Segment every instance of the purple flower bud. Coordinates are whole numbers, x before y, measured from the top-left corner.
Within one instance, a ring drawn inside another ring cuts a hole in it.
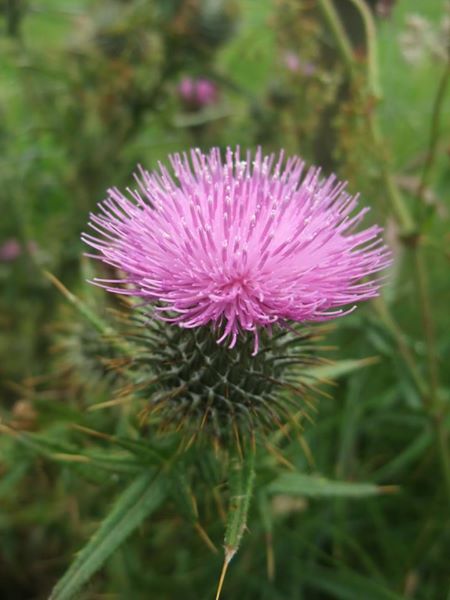
[[[182,100],[187,103],[191,103],[195,102],[196,95],[195,84],[193,79],[189,77],[184,77],[179,84],[178,88],[179,94]]]
[[[196,84],[196,97],[197,101],[200,106],[208,106],[213,104],[217,102],[218,97],[218,93],[217,86],[211,81],[207,79],[199,79]]]
[[[291,51],[286,51],[283,55],[282,60],[283,64],[289,71],[294,72],[298,72],[300,68],[300,60],[297,54]]]
[[[307,77],[311,76],[316,72],[316,67],[313,63],[304,61],[300,59],[298,55],[291,51],[288,51],[283,54],[282,58],[282,62],[286,68],[288,70],[293,73],[299,73]]]
[[[205,78],[193,79],[190,77],[184,77],[181,81],[178,87],[179,96],[188,109],[194,110],[206,107],[215,104],[218,100],[218,89],[215,83]]]

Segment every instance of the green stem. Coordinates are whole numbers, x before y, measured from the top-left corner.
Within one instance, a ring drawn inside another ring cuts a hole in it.
[[[450,498],[450,467],[449,444],[448,434],[442,414],[436,414],[434,420],[434,424],[437,434],[438,440],[439,454],[441,462],[441,466],[444,476],[445,484],[448,497]]]
[[[439,377],[438,370],[438,363],[434,325],[432,317],[431,306],[428,290],[428,281],[422,249],[418,246],[413,247],[413,256],[416,274],[420,308],[427,349],[427,353],[428,371],[430,384],[429,389],[429,400],[432,409],[436,409],[438,401],[438,381]]]
[[[371,110],[368,115],[368,126],[371,139],[377,151],[378,156],[380,156],[380,175],[393,212],[401,228],[401,234],[403,239],[409,239],[415,235],[416,227],[409,210],[400,193],[394,178],[391,172],[385,156],[383,156],[385,145],[376,114]]]
[[[427,362],[430,386],[429,387],[429,395],[424,395],[424,404],[428,406],[428,411],[432,419],[436,434],[439,455],[445,484],[448,496],[450,499],[450,459],[448,433],[444,421],[444,412],[440,404],[439,391],[439,370],[437,349],[435,331],[432,315],[432,311],[429,293],[428,292],[428,280],[422,247],[416,246],[413,251],[422,320],[427,349]]]
[[[425,191],[427,186],[430,173],[436,156],[439,139],[440,118],[444,105],[444,101],[447,88],[450,78],[450,54],[449,54],[444,72],[441,78],[435,98],[433,106],[430,131],[430,135],[427,152],[425,159],[422,175],[416,194],[419,203],[423,203]]]
[[[356,8],[359,12],[364,24],[367,42],[367,60],[368,68],[367,72],[368,78],[369,89],[374,98],[381,99],[382,95],[381,86],[379,78],[377,37],[375,22],[371,11],[367,5],[363,0],[349,0]]]
[[[344,28],[333,4],[331,0],[318,0],[318,4],[323,16],[334,35],[337,46],[340,53],[346,66],[350,72],[353,70],[354,62],[352,48]]]
[[[408,237],[414,234],[416,227],[409,210],[404,201],[399,191],[391,172],[384,152],[385,144],[376,113],[374,108],[370,107],[368,114],[368,124],[370,136],[380,158],[381,177],[391,204],[392,209],[402,229],[402,236]],[[365,30],[367,42],[367,74],[368,88],[372,96],[377,100],[381,99],[382,95],[381,86],[379,79],[378,52],[376,34],[376,28],[373,16],[365,3],[361,0],[349,0],[357,9],[363,22]]]
[[[402,229],[402,236],[407,238],[413,235],[416,229],[415,224],[399,192],[384,156],[384,142],[374,110],[370,109],[368,116],[369,133],[379,156],[381,156],[381,176],[394,213]],[[334,35],[337,47],[351,77],[353,73],[355,64],[351,45],[331,0],[318,0],[318,4],[327,23]],[[376,99],[381,98],[381,91],[378,76],[378,65],[376,45],[376,32],[371,13],[357,0],[350,0],[360,12],[365,26],[368,43],[369,58],[368,63],[368,74],[369,88]]]
[[[401,329],[393,317],[385,300],[382,295],[373,301],[373,306],[379,317],[393,336],[397,345],[399,351],[405,363],[409,370],[414,383],[421,397],[425,397],[427,392],[426,383],[417,367],[415,359],[405,339],[405,336]]]

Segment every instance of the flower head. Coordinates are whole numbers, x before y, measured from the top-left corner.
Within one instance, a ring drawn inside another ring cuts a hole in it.
[[[195,150],[183,155],[175,154],[170,157],[172,173],[160,164],[158,173],[140,169],[135,190],[128,190],[127,197],[116,188],[110,189],[108,198],[99,204],[100,212],[91,215],[90,226],[97,234],[83,234],[84,241],[98,251],[95,257],[123,273],[122,279],[95,279],[96,283],[113,292],[137,296],[152,305],[156,316],[185,328],[212,326],[217,332],[219,344],[227,339],[230,349],[236,344],[238,337],[248,331],[254,334],[254,353],[258,348],[258,330],[278,323],[322,321],[347,314],[355,303],[378,296],[381,279],[370,277],[390,264],[390,254],[380,236],[381,229],[376,225],[356,231],[368,208],[357,210],[358,198],[347,193],[345,185],[332,176],[323,179],[318,168],[307,169],[299,157],[284,159],[284,154],[263,156],[260,149],[253,156],[228,149],[224,160],[216,147],[207,154]]]

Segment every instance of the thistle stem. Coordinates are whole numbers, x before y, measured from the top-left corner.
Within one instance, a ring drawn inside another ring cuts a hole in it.
[[[405,240],[414,239],[416,231],[416,226],[399,190],[392,174],[385,156],[383,156],[385,144],[378,120],[372,108],[367,115],[367,119],[369,132],[372,142],[381,158],[380,163],[380,173],[382,181],[396,219],[400,226],[401,230],[401,237]]]
[[[353,4],[360,14],[362,20],[363,20],[367,42],[367,51],[368,61],[367,76],[369,89],[374,98],[378,100],[382,97],[381,85],[379,79],[378,49],[377,44],[377,35],[375,23],[371,11],[366,3],[362,0],[348,0]]]
[[[336,10],[331,0],[318,0],[318,4],[322,14],[333,34],[339,51],[346,66],[351,73],[354,66],[353,53],[351,45],[347,35]]]
[[[331,0],[318,0],[318,4],[326,22],[334,35],[337,47],[346,66],[350,77],[353,75],[355,63],[352,47],[336,10]],[[396,185],[384,156],[380,163],[381,176],[393,210],[398,221],[402,228],[402,236],[408,237],[414,234],[416,228],[409,211]],[[382,95],[381,88],[378,78],[378,67],[376,37],[376,30],[371,13],[357,0],[350,0],[360,12],[365,28],[368,42],[369,66],[367,74],[370,92],[374,99],[378,100]],[[379,154],[383,154],[384,141],[373,106],[368,113],[368,124],[370,137]]]

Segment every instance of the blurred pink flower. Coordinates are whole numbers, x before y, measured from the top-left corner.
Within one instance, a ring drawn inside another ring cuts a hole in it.
[[[288,70],[293,73],[299,73],[307,77],[312,76],[316,70],[316,68],[314,64],[310,62],[306,62],[301,59],[297,54],[292,51],[286,51],[282,56],[282,62],[286,68]]]
[[[284,65],[289,71],[294,72],[298,72],[300,68],[300,60],[297,54],[291,51],[286,51],[283,55],[282,60]]]
[[[3,242],[0,246],[0,261],[5,262],[11,262],[17,259],[22,253],[22,248],[20,244],[17,239],[13,238],[9,238]]]
[[[199,79],[197,82],[196,91],[196,95],[198,103],[202,106],[207,106],[216,103],[218,96],[218,92],[216,84],[211,81],[207,79]]]
[[[195,85],[194,80],[190,77],[184,77],[179,84],[178,89],[181,98],[186,102],[192,102],[195,98]]]
[[[219,95],[217,85],[209,79],[204,78],[194,79],[190,77],[184,77],[179,84],[178,88],[179,96],[189,109],[197,109],[209,106],[215,104],[218,100]]]

